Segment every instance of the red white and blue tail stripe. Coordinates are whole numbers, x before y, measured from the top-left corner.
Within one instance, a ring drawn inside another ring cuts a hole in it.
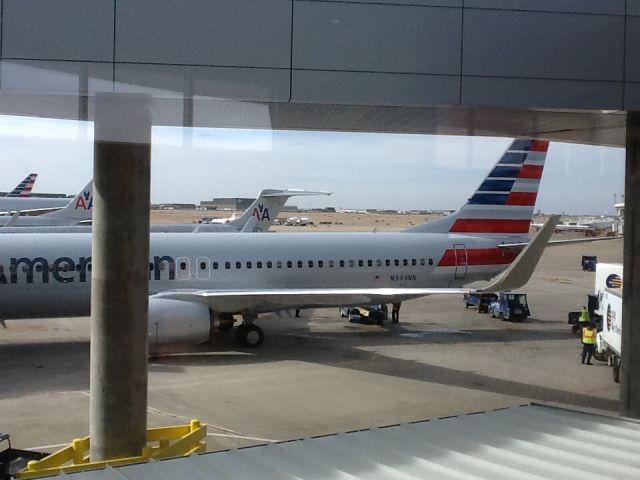
[[[37,177],[38,173],[31,173],[6,196],[9,197],[26,197],[30,196],[33,187]]]
[[[519,235],[528,234],[548,148],[549,141],[516,138],[466,204],[450,216],[405,230],[411,232],[455,233],[466,234],[496,234]]]

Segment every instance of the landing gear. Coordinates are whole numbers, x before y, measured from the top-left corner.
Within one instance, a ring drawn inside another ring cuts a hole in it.
[[[251,323],[247,324],[245,323],[238,326],[236,330],[236,338],[239,344],[244,347],[251,348],[257,348],[261,346],[264,340],[264,334],[263,330],[259,327]]]
[[[236,339],[241,346],[248,348],[257,348],[261,346],[264,340],[264,331],[260,328],[252,323],[258,318],[257,314],[251,313],[245,313],[243,316],[243,323],[236,328]]]

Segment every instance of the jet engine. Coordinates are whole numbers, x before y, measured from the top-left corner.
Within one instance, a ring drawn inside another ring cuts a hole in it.
[[[209,305],[196,302],[157,298],[149,298],[149,325],[148,338],[150,346],[157,345],[179,343],[200,343],[208,341],[211,327]]]

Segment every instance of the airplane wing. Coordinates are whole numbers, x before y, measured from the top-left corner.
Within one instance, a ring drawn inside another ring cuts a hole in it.
[[[330,289],[268,289],[246,290],[183,290],[167,291],[153,295],[152,298],[158,298],[187,301],[192,301],[208,304],[213,310],[238,313],[247,312],[261,313],[277,311],[299,307],[312,308],[335,307],[349,305],[392,303],[435,294],[462,294],[470,290],[466,288],[388,288],[348,289],[332,288]]]

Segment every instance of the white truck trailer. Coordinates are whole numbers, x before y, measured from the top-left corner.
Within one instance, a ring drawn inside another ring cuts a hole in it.
[[[613,369],[613,378],[615,382],[619,382],[621,359],[622,306],[623,266],[619,264],[612,264],[598,263],[596,269],[595,290],[598,300],[598,308],[595,313],[602,317],[602,327],[596,337],[596,350],[595,355],[596,359],[607,362]]]

